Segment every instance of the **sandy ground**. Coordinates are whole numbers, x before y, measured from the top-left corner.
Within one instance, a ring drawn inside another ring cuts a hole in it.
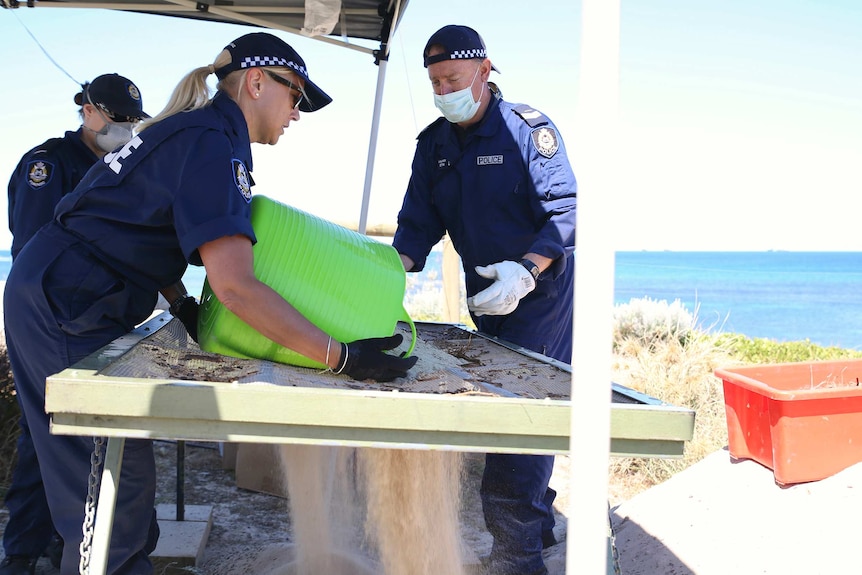
[[[753,461],[732,461],[727,450],[719,450],[664,482],[624,502],[614,509],[613,517],[622,570],[625,575],[725,575],[729,574],[814,575],[862,573],[862,558],[854,553],[860,541],[859,518],[862,514],[862,464],[857,464],[824,480],[783,487],[776,484],[771,470]]]

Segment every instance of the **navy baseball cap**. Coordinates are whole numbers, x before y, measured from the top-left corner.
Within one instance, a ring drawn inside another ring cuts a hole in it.
[[[257,67],[284,67],[289,68],[304,80],[303,99],[298,108],[304,112],[311,112],[321,109],[333,100],[315,84],[310,80],[304,61],[292,47],[279,38],[271,34],[262,32],[257,32],[245,35],[228,44],[225,48],[231,55],[231,63],[214,71],[220,81],[233,71]]]
[[[485,44],[478,32],[469,27],[461,25],[447,25],[435,32],[428,41],[423,52],[424,64],[426,68],[431,64],[447,60],[472,59],[484,59],[488,58]],[[429,57],[430,48],[436,45],[442,46],[443,52]],[[500,72],[492,63],[492,70]]]
[[[89,103],[101,109],[113,122],[136,122],[151,117],[143,111],[141,94],[136,85],[129,79],[114,73],[97,76],[92,82],[82,84],[82,91],[75,95],[74,102],[79,106]]]

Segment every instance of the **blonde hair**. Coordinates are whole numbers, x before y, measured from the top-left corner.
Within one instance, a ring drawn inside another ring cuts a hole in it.
[[[229,51],[223,50],[211,65],[195,68],[182,78],[174,89],[168,102],[164,109],[154,117],[143,121],[136,129],[138,133],[155,124],[178,113],[191,111],[206,107],[211,101],[210,89],[207,83],[208,76],[231,62],[231,56]],[[240,74],[231,73],[216,85],[216,91],[227,91],[238,83],[239,78],[246,73],[242,70]]]

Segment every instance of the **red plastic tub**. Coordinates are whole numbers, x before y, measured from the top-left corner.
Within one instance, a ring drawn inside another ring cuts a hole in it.
[[[759,365],[728,369],[715,369],[715,375],[723,380],[730,456],[739,459],[752,459],[773,470],[776,483],[789,484],[820,480],[862,461],[862,359]]]

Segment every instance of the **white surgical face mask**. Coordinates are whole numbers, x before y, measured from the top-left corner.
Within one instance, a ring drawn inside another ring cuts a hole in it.
[[[435,105],[449,122],[456,123],[468,121],[474,117],[481,103],[481,96],[479,101],[473,101],[472,88],[480,68],[478,67],[469,87],[443,95],[434,94],[434,99]]]

